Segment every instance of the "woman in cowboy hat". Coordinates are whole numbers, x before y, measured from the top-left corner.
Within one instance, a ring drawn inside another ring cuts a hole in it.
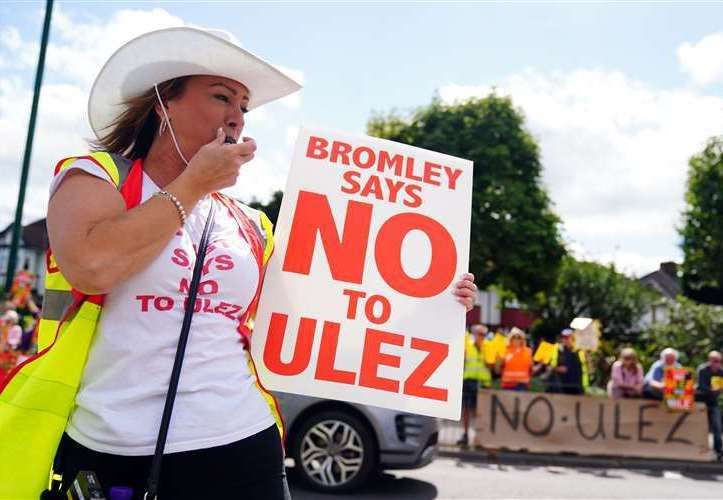
[[[53,255],[64,277],[75,289],[92,296],[104,295],[103,307],[59,453],[64,483],[69,484],[79,470],[94,470],[105,490],[121,486],[143,493],[150,468],[184,312],[188,304],[184,304],[198,246],[210,207],[216,206],[199,293],[166,445],[159,490],[165,498],[280,498],[289,497],[284,474],[282,445],[273,415],[246,360],[247,354],[236,332],[239,320],[251,306],[262,278],[252,235],[239,230],[238,217],[249,217],[261,235],[265,229],[261,215],[215,193],[235,184],[240,168],[254,157],[256,142],[241,136],[246,112],[298,90],[300,85],[261,59],[232,43],[226,33],[183,27],[149,32],[125,44],[110,57],[93,83],[88,106],[89,121],[97,137],[94,148],[111,156],[93,155],[61,161],[52,183],[48,214],[48,229]],[[133,163],[125,173],[122,158]]]
[[[145,490],[179,335],[196,254],[211,206],[215,211],[194,315],[161,470],[160,493],[164,498],[287,498],[282,445],[274,413],[237,331],[243,334],[258,295],[271,245],[270,225],[265,216],[217,193],[235,184],[240,168],[254,158],[256,142],[241,136],[247,111],[300,89],[299,84],[264,61],[231,42],[228,35],[183,26],[146,33],[119,48],[104,65],[91,90],[88,108],[90,123],[98,139],[92,155],[61,160],[56,168],[47,217],[51,249],[40,333],[41,359],[53,360],[53,349],[76,353],[67,344],[88,338],[87,362],[82,356],[81,367],[61,370],[63,378],[78,371],[77,394],[73,393],[54,467],[66,488],[80,470],[94,470],[107,493],[113,488]],[[471,309],[475,287],[471,276],[456,284],[458,300]],[[44,335],[43,321],[54,329]],[[29,377],[37,385],[48,380]],[[45,374],[62,375],[46,367]],[[64,415],[57,403],[53,413]],[[28,408],[25,414],[41,419]]]

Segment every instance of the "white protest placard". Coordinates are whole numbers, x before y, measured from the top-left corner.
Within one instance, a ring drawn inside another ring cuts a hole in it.
[[[300,130],[275,233],[276,252],[269,262],[252,338],[252,352],[261,380],[268,389],[379,406],[457,420],[460,414],[465,320],[465,310],[453,294],[453,286],[468,269],[472,182],[472,162],[381,139],[307,129]]]
[[[596,352],[599,346],[599,341],[601,334],[601,329],[600,322],[591,318],[579,317],[575,317],[569,326],[575,330],[575,345],[578,349]]]

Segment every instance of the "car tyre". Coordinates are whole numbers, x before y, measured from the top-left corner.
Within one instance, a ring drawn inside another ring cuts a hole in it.
[[[378,455],[377,445],[369,425],[360,418],[350,412],[339,410],[327,410],[317,413],[313,413],[307,416],[294,431],[290,451],[294,461],[294,472],[304,485],[321,492],[330,493],[348,492],[357,489],[369,479],[377,471]]]

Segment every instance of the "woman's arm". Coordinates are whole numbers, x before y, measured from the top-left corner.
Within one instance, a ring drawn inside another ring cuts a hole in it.
[[[49,202],[47,225],[51,248],[64,275],[75,288],[90,294],[106,293],[145,267],[158,256],[180,225],[180,220],[175,205],[168,200],[153,197],[137,207],[127,211],[121,194],[110,183],[75,170],[67,174]],[[215,139],[198,150],[182,173],[164,189],[177,197],[188,214],[204,195],[235,184],[241,166],[254,158],[255,142],[247,137],[240,144],[224,144],[224,131],[219,128]]]
[[[622,364],[618,361],[613,363],[611,371],[611,378],[613,383],[613,387],[623,389],[627,389],[630,387],[623,382],[622,368],[623,370]]]
[[[179,215],[174,205],[167,200],[154,197],[134,209],[126,210],[124,199],[113,185],[89,174],[76,170],[68,173],[49,202],[47,223],[49,238],[54,255],[65,277],[76,288],[88,294],[106,293],[114,287],[145,267],[158,256],[180,225]],[[165,188],[177,197],[189,213],[204,193],[196,191],[180,176]]]

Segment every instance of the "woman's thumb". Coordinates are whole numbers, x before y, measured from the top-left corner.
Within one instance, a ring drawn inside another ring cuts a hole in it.
[[[217,134],[215,140],[216,143],[220,145],[224,143],[225,139],[225,135],[221,126],[217,130]]]

